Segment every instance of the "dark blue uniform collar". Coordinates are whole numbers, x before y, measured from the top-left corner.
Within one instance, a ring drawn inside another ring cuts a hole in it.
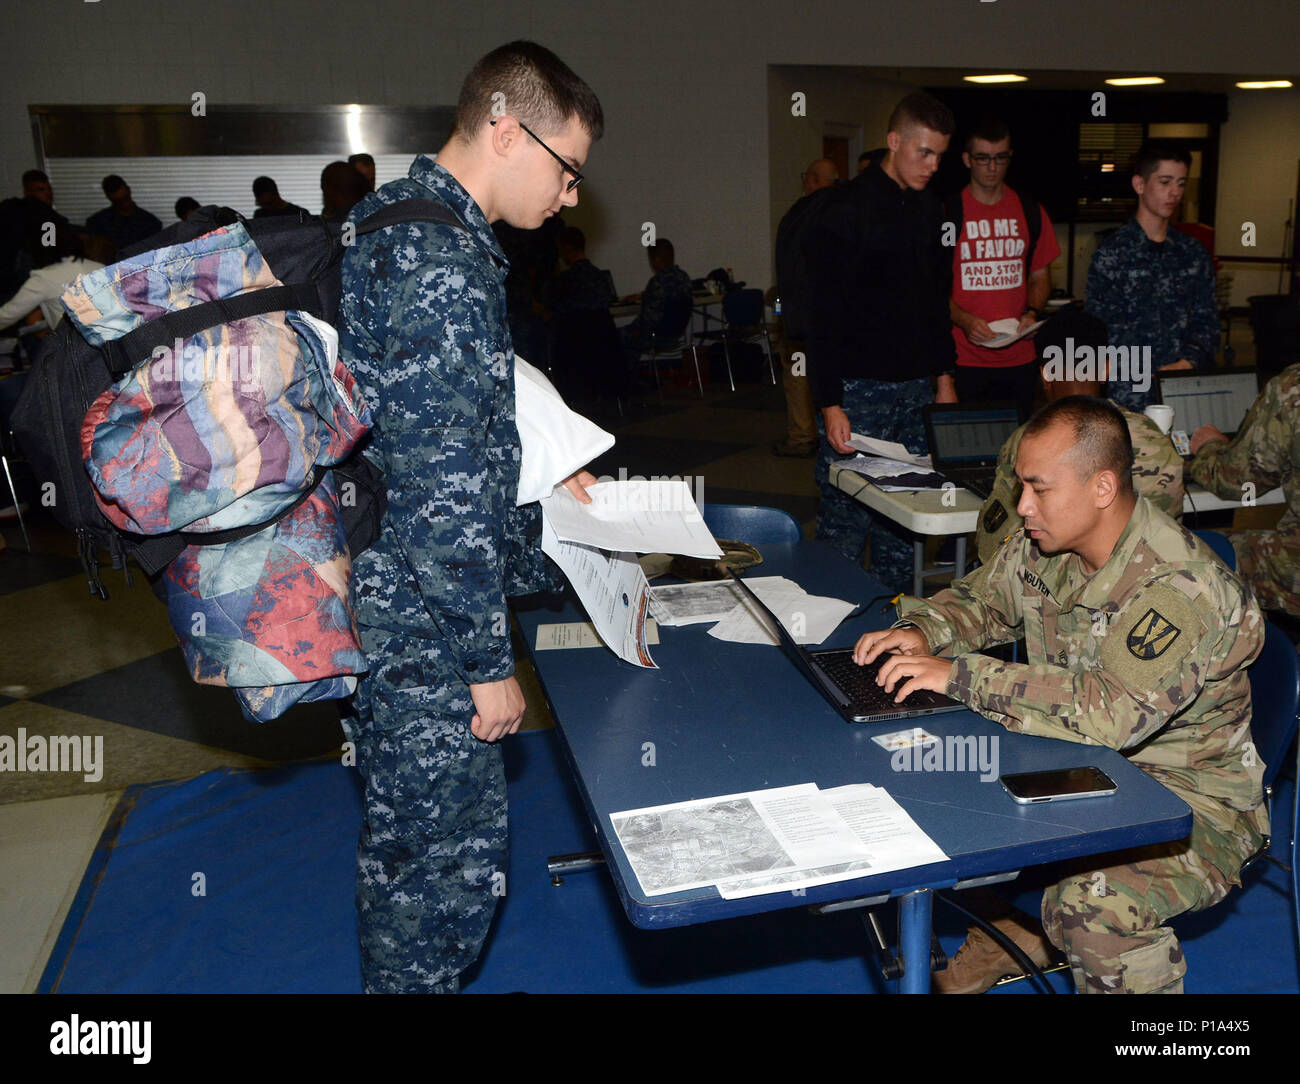
[[[502,267],[508,267],[509,263],[481,209],[459,181],[431,157],[426,155],[419,155],[414,159],[408,174],[411,180],[428,189],[437,198],[451,207],[469,229],[470,234],[487,255]]]

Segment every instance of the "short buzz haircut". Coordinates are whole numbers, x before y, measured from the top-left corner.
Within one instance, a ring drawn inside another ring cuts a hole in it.
[[[465,79],[458,99],[454,136],[467,143],[497,115],[511,115],[542,137],[561,131],[571,117],[575,117],[594,142],[603,136],[603,112],[595,93],[559,57],[539,44],[520,40],[501,46],[480,59]]]
[[[38,183],[49,183],[49,178],[44,172],[38,169],[29,169],[22,174],[21,181],[24,188],[30,185]]]
[[[1113,402],[1091,396],[1071,395],[1047,404],[1036,412],[1025,426],[1021,440],[1041,435],[1055,424],[1070,425],[1076,442],[1069,453],[1077,477],[1083,481],[1104,470],[1112,471],[1117,478],[1120,492],[1126,496],[1134,493],[1132,474],[1134,455],[1129,429],[1123,414]]]
[[[105,195],[110,197],[115,192],[127,186],[125,180],[120,176],[115,174],[111,174],[104,177],[101,182],[101,186]]]
[[[924,127],[943,135],[951,136],[955,129],[955,120],[949,107],[931,95],[923,92],[916,92],[905,97],[897,104],[889,119],[887,131],[902,133],[906,128],[916,126]]]
[[[675,264],[675,251],[672,242],[666,239],[660,238],[653,245],[649,246],[648,250],[655,258],[662,259],[666,259],[670,266]]]
[[[1190,170],[1192,161],[1190,152],[1183,147],[1170,143],[1153,140],[1147,140],[1142,144],[1134,158],[1132,168],[1132,175],[1141,177],[1145,182],[1154,173],[1162,161],[1177,161]]]
[[[569,226],[561,230],[557,237],[557,244],[574,251],[585,252],[586,243],[584,233],[577,227]]]
[[[373,168],[375,167],[375,160],[371,154],[363,152],[360,152],[349,155],[347,162],[355,167],[359,163],[363,163]]]
[[[966,139],[964,146],[965,153],[971,153],[974,141],[978,139],[993,144],[997,144],[1004,140],[1010,140],[1011,134],[1009,127],[1004,120],[994,117],[985,117],[975,126],[971,129]]]
[[[269,176],[263,175],[254,179],[252,183],[252,191],[255,197],[260,197],[267,194],[278,193],[278,187],[276,182]]]

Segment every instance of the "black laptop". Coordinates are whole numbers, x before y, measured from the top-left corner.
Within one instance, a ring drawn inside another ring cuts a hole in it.
[[[995,480],[997,459],[1003,445],[1022,423],[1018,408],[1013,403],[949,404],[930,403],[924,407],[924,419],[933,469],[946,479],[984,499],[990,495]]]
[[[847,722],[875,722],[916,717],[964,709],[964,704],[942,695],[928,691],[913,692],[900,704],[893,703],[896,692],[888,693],[874,681],[885,656],[866,666],[860,666],[853,661],[851,649],[833,649],[809,651],[797,643],[776,616],[734,572],[733,577],[743,593],[755,604],[770,630],[778,639],[782,651]]]

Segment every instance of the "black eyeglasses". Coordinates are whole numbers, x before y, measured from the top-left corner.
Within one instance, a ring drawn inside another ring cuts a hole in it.
[[[982,166],[986,166],[993,162],[999,165],[1003,165],[1010,161],[1011,156],[1011,152],[1002,152],[995,155],[980,153],[970,155],[972,161],[977,164]]]
[[[566,187],[566,191],[573,191],[584,179],[584,175],[571,165],[551,148],[539,137],[520,121],[520,127],[550,154],[561,166],[564,171],[571,175]],[[493,127],[497,123],[495,119],[489,122]]]

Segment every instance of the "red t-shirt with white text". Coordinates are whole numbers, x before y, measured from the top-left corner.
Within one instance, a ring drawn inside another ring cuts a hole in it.
[[[962,191],[963,221],[954,254],[952,298],[956,305],[988,322],[1022,315],[1028,303],[1028,277],[1024,262],[1029,239],[1026,219],[1019,196],[1008,187],[998,204],[988,205],[975,200],[969,185]],[[959,365],[982,367],[1013,367],[1034,361],[1035,351],[1032,335],[1001,349],[990,349],[972,343],[955,323],[952,328]],[[1046,267],[1061,254],[1048,213],[1040,206],[1042,229],[1037,239],[1030,272]]]

